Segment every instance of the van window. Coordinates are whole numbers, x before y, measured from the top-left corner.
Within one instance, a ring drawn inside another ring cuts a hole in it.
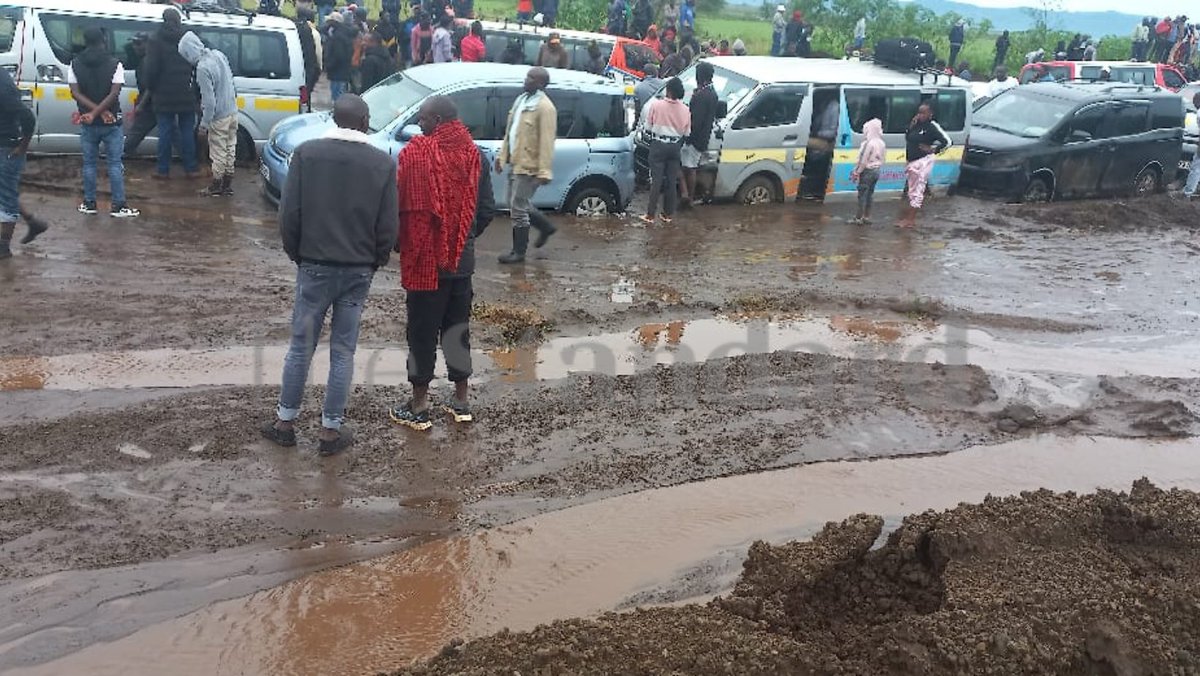
[[[864,123],[873,118],[881,119],[885,133],[905,133],[921,102],[920,92],[915,90],[883,89],[866,89],[848,88],[844,90],[847,109],[852,129],[857,133],[862,133]]]
[[[1064,118],[1070,115],[1073,104],[1069,101],[1049,95],[1045,92],[1033,91],[1029,88],[1018,87],[988,101],[975,111],[972,122],[972,127],[990,128],[1003,132],[1027,138],[1037,138],[1057,127]]]
[[[936,94],[929,97],[927,101],[932,107],[935,119],[940,127],[946,132],[963,131],[966,126],[967,104],[966,92],[962,90],[938,90]]]
[[[456,107],[459,114],[459,119],[468,129],[475,140],[492,140],[498,137],[495,127],[490,121],[487,103],[487,89],[474,89],[450,94],[449,97]]]
[[[621,98],[617,96],[593,93],[580,93],[578,99],[578,114],[568,137],[587,139],[625,137],[627,133],[624,109]]]
[[[1164,98],[1155,99],[1151,104],[1152,128],[1157,129],[1172,129],[1184,126],[1183,109],[1182,100],[1175,98]]]
[[[1131,136],[1145,133],[1148,129],[1149,113],[1150,107],[1148,102],[1122,102],[1114,106],[1108,118],[1106,137],[1114,137]]]
[[[1046,69],[1051,76],[1057,81],[1063,81],[1070,80],[1072,76],[1071,68],[1067,66],[1047,66]],[[1027,84],[1033,82],[1038,78],[1038,74],[1036,70],[1032,68],[1027,68],[1020,74],[1019,81],[1020,84]]]
[[[1170,69],[1164,69],[1162,74],[1163,82],[1166,87],[1173,89],[1179,89],[1185,86],[1186,82],[1180,74],[1174,70]]]
[[[19,22],[22,20],[22,10],[19,8],[10,8],[0,8],[0,52],[7,52],[11,51],[14,45],[14,39]]]
[[[758,84],[750,79],[719,68],[714,69],[713,87],[719,101],[725,102],[730,110],[734,109],[741,100]],[[695,70],[694,66],[683,71],[679,76],[685,90],[684,103],[690,104],[691,96],[696,87]],[[664,95],[660,91],[659,96]]]
[[[757,96],[739,116],[731,128],[734,130],[759,128],[795,124],[799,116],[799,112],[806,93],[804,89],[776,87],[770,87]]]
[[[548,92],[552,102],[554,103],[557,115],[557,122],[556,137],[561,138],[571,138],[570,133],[575,121],[577,98],[575,92],[557,91],[552,89]]]
[[[1093,104],[1083,108],[1074,114],[1065,130],[1067,140],[1081,141],[1086,139],[1074,138],[1076,132],[1082,132],[1088,134],[1087,138],[1091,140],[1107,138],[1105,120],[1109,117],[1110,109],[1107,104]]]
[[[233,68],[233,60],[230,59],[234,74],[245,78],[278,79],[290,79],[290,59],[284,34],[274,32],[241,30],[232,32],[240,37],[240,50],[238,54],[238,66]]]
[[[626,66],[632,70],[642,72],[648,63],[660,64],[661,59],[649,46],[639,43],[628,42],[621,45],[624,51]]]

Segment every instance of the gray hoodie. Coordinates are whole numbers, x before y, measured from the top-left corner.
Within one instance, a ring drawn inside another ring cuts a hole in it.
[[[233,75],[226,56],[219,51],[207,48],[198,36],[189,31],[179,41],[178,51],[183,58],[196,67],[196,79],[200,90],[202,114],[199,127],[206,130],[214,120],[220,120],[237,113],[236,91],[234,86]]]

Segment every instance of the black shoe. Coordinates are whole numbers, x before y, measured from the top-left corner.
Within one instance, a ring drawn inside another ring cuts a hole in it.
[[[223,177],[222,184],[222,196],[231,196],[234,194],[232,188],[233,178],[232,174]]]
[[[39,219],[30,218],[29,216],[25,216],[27,227],[27,232],[21,240],[21,244],[28,244],[32,242],[40,235],[47,231],[48,225]]]
[[[547,242],[549,238],[557,232],[557,228],[539,211],[530,211],[531,224],[538,230],[538,234],[534,244],[535,248],[542,248]]]
[[[442,404],[442,408],[447,414],[451,415],[456,423],[469,423],[473,422],[473,415],[469,404],[465,402],[460,402],[452,398],[451,400]]]
[[[209,186],[199,191],[200,196],[211,197],[218,197],[224,195],[223,179],[218,178],[214,178]]]
[[[109,215],[114,218],[134,218],[140,215],[140,211],[136,209],[128,207],[129,206],[123,204],[119,205],[113,205]]]
[[[499,262],[503,264],[514,264],[523,262],[525,259],[525,254],[527,250],[529,237],[529,228],[525,227],[513,228],[513,250],[510,252],[499,257]]]
[[[428,409],[418,412],[412,410],[412,402],[410,401],[401,406],[393,407],[389,412],[389,416],[392,421],[418,431],[427,431],[432,427],[432,423]]]
[[[0,260],[7,259],[12,257],[10,242],[6,240],[4,241],[0,241]]]
[[[281,430],[276,427],[275,420],[264,425],[261,429],[262,436],[280,446],[285,447],[293,447],[297,445],[295,430]]]
[[[338,431],[338,436],[332,440],[320,440],[318,447],[318,455],[324,457],[335,455],[349,448],[353,443],[353,431],[348,427],[343,424]]]
[[[96,202],[89,202],[85,201],[79,205],[78,210],[81,214],[93,215],[98,213],[98,208]]]

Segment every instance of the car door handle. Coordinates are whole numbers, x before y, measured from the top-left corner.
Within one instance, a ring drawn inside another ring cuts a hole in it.
[[[783,141],[787,142],[788,141],[794,141],[798,140],[798,135],[794,134],[790,134],[783,137]]]

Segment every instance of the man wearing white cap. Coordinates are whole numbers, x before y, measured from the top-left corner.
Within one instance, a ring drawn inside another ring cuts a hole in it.
[[[772,29],[773,27],[771,54],[773,56],[780,56],[782,52],[782,42],[788,21],[785,17],[786,7],[781,4],[777,6],[775,14],[772,20]]]

